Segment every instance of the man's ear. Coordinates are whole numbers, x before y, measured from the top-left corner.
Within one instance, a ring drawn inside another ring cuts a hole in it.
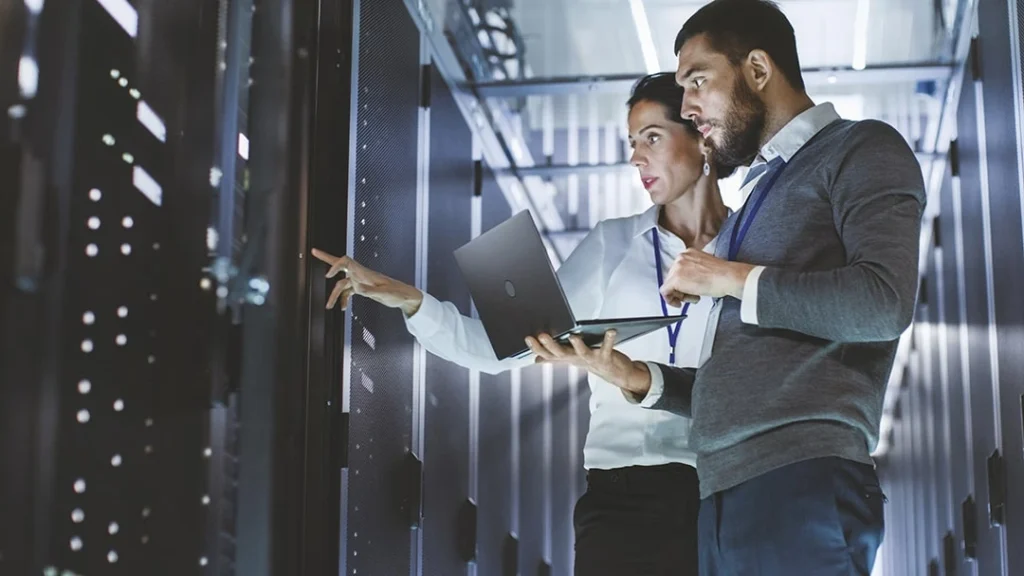
[[[744,71],[750,84],[755,91],[760,91],[764,89],[773,76],[775,71],[774,63],[766,52],[760,49],[755,49],[749,53],[745,62]]]

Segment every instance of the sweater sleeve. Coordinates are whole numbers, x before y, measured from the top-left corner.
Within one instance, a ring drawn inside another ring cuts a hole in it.
[[[760,327],[786,329],[837,342],[891,341],[900,337],[912,321],[917,293],[920,229],[926,195],[920,166],[914,154],[896,131],[882,122],[866,121],[851,137],[852,141],[838,160],[830,192],[834,223],[846,252],[845,266],[825,271],[805,271],[768,267],[760,275],[757,286],[756,319]]]

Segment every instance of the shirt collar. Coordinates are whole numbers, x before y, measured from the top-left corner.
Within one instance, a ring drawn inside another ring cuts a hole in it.
[[[801,113],[784,126],[761,150],[758,160],[769,162],[778,157],[787,162],[813,137],[832,122],[841,119],[831,103],[827,102],[815,106]]]
[[[635,238],[647,233],[658,226],[658,221],[661,207],[658,205],[654,205],[644,212],[635,221],[633,236]]]

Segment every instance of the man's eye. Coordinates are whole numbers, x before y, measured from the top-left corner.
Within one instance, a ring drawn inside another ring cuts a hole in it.
[[[705,79],[703,78],[695,78],[693,82],[695,87],[699,88],[705,83]]]

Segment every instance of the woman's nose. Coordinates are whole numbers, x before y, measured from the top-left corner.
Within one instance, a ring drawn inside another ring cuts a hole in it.
[[[634,149],[630,158],[630,164],[635,167],[639,167],[646,166],[647,162],[646,159],[638,150]]]

